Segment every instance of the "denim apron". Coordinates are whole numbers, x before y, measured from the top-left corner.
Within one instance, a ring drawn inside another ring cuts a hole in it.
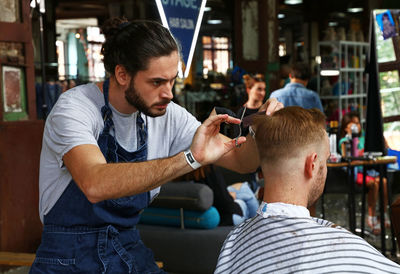
[[[140,273],[165,273],[155,265],[152,251],[144,246],[135,227],[139,219],[139,214],[142,209],[148,206],[150,198],[149,192],[113,200],[107,200],[94,204],[90,202],[72,179],[68,186],[55,205],[44,218],[44,227],[42,235],[42,241],[36,253],[36,258],[29,273]],[[98,144],[108,163],[121,162],[135,162],[147,160],[147,128],[139,113],[137,117],[137,137],[138,143],[136,152],[128,152],[120,146],[115,138],[115,130],[112,118],[112,112],[109,106],[108,97],[109,79],[103,83],[103,91],[105,103],[101,110],[104,121],[104,128],[98,139]],[[114,131],[114,136],[109,133]]]

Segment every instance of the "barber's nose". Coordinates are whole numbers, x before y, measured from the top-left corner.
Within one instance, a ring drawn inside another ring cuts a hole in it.
[[[163,98],[170,99],[170,101],[173,97],[172,88],[173,88],[173,84],[167,83],[164,87],[161,93],[161,97]]]

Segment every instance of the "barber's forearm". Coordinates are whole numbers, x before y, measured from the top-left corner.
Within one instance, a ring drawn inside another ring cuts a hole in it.
[[[91,174],[83,184],[85,194],[90,201],[94,203],[109,199],[114,199],[146,192],[159,186],[173,179],[189,172],[193,170],[187,163],[183,152],[174,156],[167,158],[143,162],[131,163],[100,164],[91,169]]]
[[[239,148],[235,148],[220,158],[215,164],[231,170],[235,171],[239,173],[247,173],[254,172],[258,168],[260,163],[256,146],[254,139],[248,134],[246,137],[246,142],[242,144]]]

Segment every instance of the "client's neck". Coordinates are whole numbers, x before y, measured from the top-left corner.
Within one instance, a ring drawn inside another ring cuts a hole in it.
[[[305,185],[300,182],[299,178],[295,178],[290,176],[275,176],[268,173],[264,173],[265,182],[264,189],[264,196],[263,200],[267,203],[284,203],[307,207],[308,201],[308,196],[307,189],[303,186]]]

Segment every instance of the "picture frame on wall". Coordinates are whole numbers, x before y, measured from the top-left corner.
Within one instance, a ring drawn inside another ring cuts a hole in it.
[[[0,21],[3,22],[9,22],[11,23],[20,22],[20,1],[18,0],[9,0],[7,1],[0,1]]]
[[[3,115],[3,121],[11,121],[26,120],[28,117],[26,106],[26,89],[25,80],[24,69],[20,67],[8,66],[2,66],[2,80],[1,78],[2,87]]]

